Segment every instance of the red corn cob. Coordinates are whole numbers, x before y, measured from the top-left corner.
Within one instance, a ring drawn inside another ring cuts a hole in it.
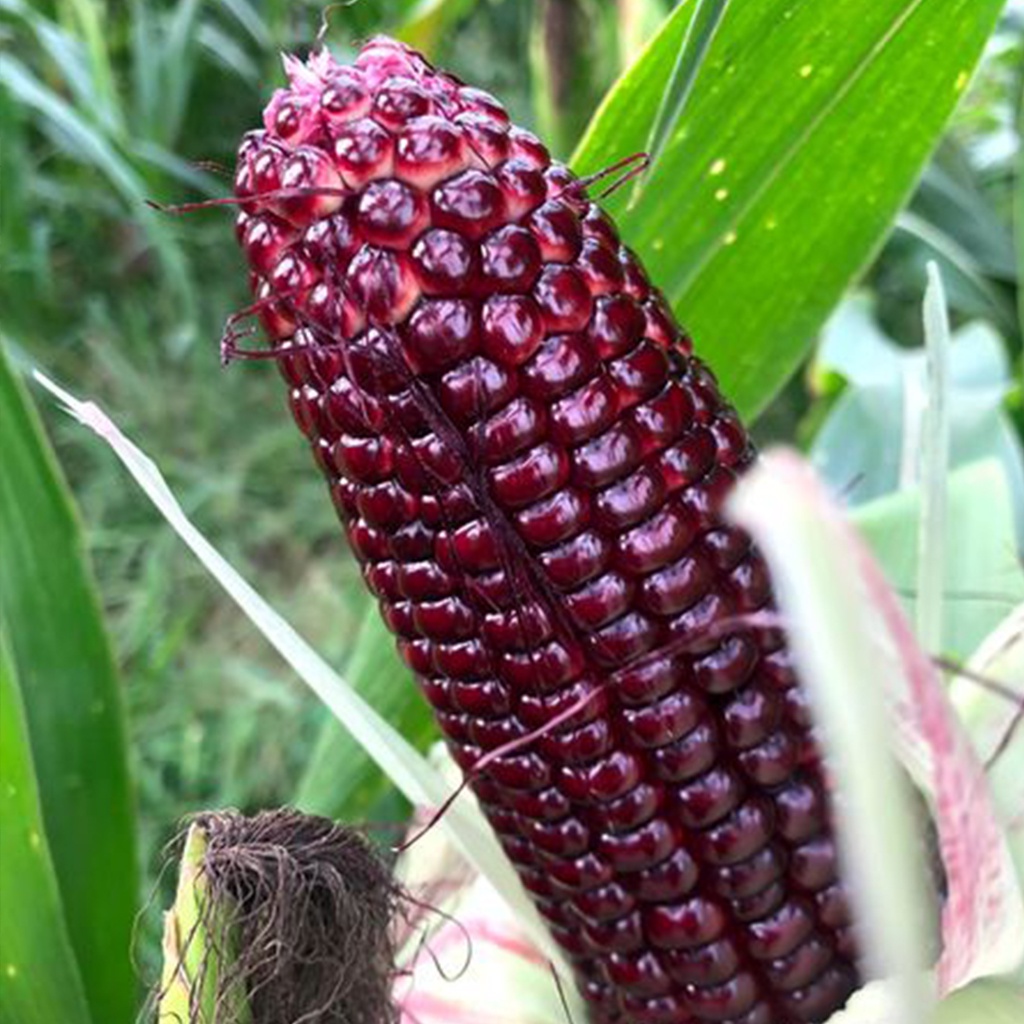
[[[510,858],[572,963],[595,1022],[778,1024],[826,1019],[858,984],[846,896],[837,872],[828,801],[804,703],[781,634],[736,619],[771,606],[767,569],[747,538],[720,519],[721,499],[753,456],[746,433],[639,264],[581,183],[487,94],[466,86],[399,43],[379,38],[365,46],[353,67],[338,66],[326,52],[287,63],[291,86],[274,94],[263,129],[245,137],[238,158],[239,237],[250,263],[256,303],[289,386],[292,410],[314,451],[365,575],[463,770],[584,702],[534,743],[496,758],[473,776],[473,788]]]

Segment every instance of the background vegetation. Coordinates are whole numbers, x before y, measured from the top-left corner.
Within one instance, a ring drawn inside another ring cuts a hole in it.
[[[1014,240],[1014,210],[1024,207],[1019,178],[1024,16],[1018,3],[1006,8],[973,78],[972,39],[980,45],[1000,4],[937,3],[962,33],[963,58],[935,100],[905,67],[921,57],[944,69],[925,44],[936,26],[903,22],[886,88],[872,83],[858,44],[869,50],[872,17],[808,1],[791,5],[811,56],[782,72],[766,59],[763,19],[770,13],[780,53],[787,47],[784,5],[758,0],[730,13],[688,100],[684,120],[639,196],[624,188],[612,204],[697,337],[698,347],[754,422],[758,441],[783,440],[808,448],[834,487],[858,505],[906,486],[904,411],[920,375],[920,306],[926,259],[940,260],[959,337],[954,364],[954,463],[998,460],[994,485],[964,487],[960,521],[970,546],[1000,509],[1018,513],[991,556],[1007,579],[968,579],[950,612],[949,654],[965,657],[1012,603],[1024,533],[1020,281],[1024,243]],[[155,455],[190,516],[283,614],[422,746],[434,735],[426,711],[399,670],[373,618],[317,475],[288,417],[275,374],[245,365],[221,371],[216,345],[226,315],[246,303],[245,277],[226,213],[167,218],[143,204],[225,194],[227,186],[213,165],[232,166],[234,149],[280,79],[279,52],[307,49],[321,26],[321,4],[300,0],[0,0],[0,333],[15,373],[35,365],[97,400]],[[81,643],[110,663],[98,734],[65,722],[64,756],[87,774],[81,813],[108,830],[138,830],[140,877],[134,898],[146,903],[158,881],[164,845],[185,813],[204,807],[258,808],[297,801],[309,809],[390,826],[402,821],[404,806],[234,610],[125,479],[117,463],[43,403],[42,416],[74,498],[110,641],[58,629],[40,646],[67,655],[48,667],[57,702],[83,685],[69,673]],[[660,104],[683,94],[671,71],[686,25],[678,16],[648,61],[591,120],[600,99],[674,8],[669,0],[367,0],[330,11],[329,44],[343,58],[372,31],[398,32],[446,66],[502,98],[516,120],[540,130],[559,155],[588,172],[647,146]],[[46,541],[24,566],[14,557],[52,517],[54,539],[77,527],[58,480],[33,492],[32,459],[46,461],[44,439],[19,412],[20,386],[4,377],[4,433],[18,424],[29,441],[23,466],[5,442],[3,474],[12,517],[4,522],[4,679],[24,671],[18,579],[35,581],[92,600],[72,542],[66,555]],[[114,804],[92,785],[99,756],[75,738],[118,744],[121,692],[131,784],[113,775]],[[884,97],[931,112],[916,135],[888,139],[869,113]],[[822,148],[802,150],[773,125],[806,102]],[[912,599],[913,574],[897,532],[878,530],[891,572]],[[30,682],[22,679],[23,713],[33,738],[46,732]],[[128,1020],[97,967],[90,1005],[118,1006],[109,1020]],[[912,194],[906,195],[956,96],[963,98]],[[140,932],[139,959],[153,973],[154,914]],[[843,204],[828,171],[864,194],[860,210]],[[55,874],[78,852],[50,835]],[[793,219],[767,231],[747,245],[747,229],[764,228],[776,209]],[[858,268],[860,289],[820,328]],[[879,18],[915,4],[866,4]]]

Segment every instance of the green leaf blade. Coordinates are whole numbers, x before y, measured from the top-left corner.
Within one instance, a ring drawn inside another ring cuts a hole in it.
[[[0,352],[0,404],[5,455],[0,466],[0,534],[4,539],[4,557],[0,561],[0,613],[21,687],[44,820],[70,936],[94,1020],[126,1024],[134,1019],[136,980],[130,953],[137,892],[137,872],[133,809],[125,751],[125,732],[120,690],[94,590],[83,560],[82,541],[69,497],[33,409]]]
[[[89,1024],[90,1017],[78,969],[65,924],[64,913],[42,820],[37,783],[18,681],[5,637],[0,633],[0,812],[5,826],[0,830],[0,953],[0,1019],[21,1024]]]
[[[627,243],[638,251],[723,382],[724,391],[745,415],[759,412],[799,364],[827,313],[880,243],[912,187],[968,79],[1002,6],[999,0],[886,0],[868,5],[767,3],[731,5],[712,43],[678,127],[635,208],[618,195],[609,202]],[[572,162],[578,173],[590,173],[643,146],[690,15],[683,4],[599,110]]]

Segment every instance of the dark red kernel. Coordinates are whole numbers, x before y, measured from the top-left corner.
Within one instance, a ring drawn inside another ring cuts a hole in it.
[[[438,185],[432,194],[431,201],[435,225],[464,233],[469,239],[478,239],[499,225],[505,216],[504,201],[500,188],[491,176],[476,170],[468,170]]]
[[[520,295],[498,295],[490,298],[484,303],[482,317],[484,350],[490,358],[505,366],[517,366],[530,359],[544,340],[543,322],[539,308],[532,298]]]
[[[586,327],[591,314],[593,300],[591,292],[583,275],[570,267],[550,263],[542,273],[535,289],[535,296],[540,307],[545,328],[550,333],[579,331]]]
[[[655,947],[662,949],[686,949],[705,945],[720,937],[727,928],[727,917],[723,908],[715,902],[703,896],[695,896],[682,902],[652,906],[643,913],[648,936]]]
[[[485,238],[481,246],[482,287],[488,291],[517,293],[530,290],[539,275],[542,263],[539,248],[529,231],[515,225],[509,225],[494,232]]]

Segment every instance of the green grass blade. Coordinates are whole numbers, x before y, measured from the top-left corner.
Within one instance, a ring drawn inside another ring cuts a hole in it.
[[[931,262],[928,267],[929,281],[924,302],[924,329],[926,344],[926,402],[922,417],[922,443],[920,453],[921,509],[918,542],[917,604],[916,615],[918,640],[925,649],[935,654],[943,653],[943,602],[946,586],[948,502],[948,478],[950,443],[949,399],[950,395],[950,331],[944,291],[938,266]]]
[[[161,61],[152,58],[159,46],[154,15],[147,0],[130,0],[129,33],[131,56],[133,133],[148,138],[157,138],[154,129],[157,123],[160,98],[160,77]]]
[[[182,256],[169,231],[145,204],[148,197],[145,184],[135,169],[112,142],[81,116],[80,112],[57,93],[47,87],[23,64],[8,55],[0,64],[0,86],[6,88],[16,100],[42,117],[72,154],[101,172],[124,200],[134,222],[143,229],[160,255],[170,283],[183,302],[183,320],[192,316],[192,297]]]
[[[880,244],[919,175],[970,76],[1003,5],[1001,0],[883,0],[867,4],[794,3],[786,0],[731,5],[703,61],[682,116],[634,207],[619,193],[608,201],[627,244],[636,248],[720,378],[725,392],[746,416],[760,411],[805,357],[820,326],[848,284]],[[686,4],[671,17],[640,58],[619,81],[596,114],[572,161],[578,173],[592,173],[644,147],[689,23]]]
[[[248,34],[259,50],[264,51],[271,50],[274,44],[273,38],[269,28],[261,13],[247,0],[222,0],[222,6]]]
[[[65,486],[29,400],[0,353],[0,404],[4,453],[0,466],[0,529],[4,550],[0,565],[0,610],[21,687],[44,819],[71,941],[94,1020],[108,1024],[129,1024],[134,1018],[136,980],[130,958],[131,935],[136,908],[136,858],[133,810],[127,769],[121,695],[96,596],[84,561],[79,527]]]
[[[650,129],[646,148],[652,168],[656,168],[684,113],[699,71],[728,6],[730,0],[692,0],[684,5],[693,9],[671,74]],[[629,207],[636,205],[650,176],[642,175],[636,179]]]
[[[99,124],[104,131],[112,135],[118,134],[123,128],[119,109],[110,105],[111,98],[97,89],[85,41],[41,14],[22,0],[0,0],[0,11],[18,18],[33,34],[42,51],[49,57],[50,64],[58,73],[80,108],[86,110],[90,119]]]
[[[170,148],[179,137],[185,114],[189,93],[193,84],[198,36],[197,27],[202,7],[202,0],[180,0],[165,29],[166,37],[162,50],[164,79],[163,84],[165,92],[160,109],[160,132],[157,138]]]
[[[262,70],[258,63],[251,57],[233,36],[211,22],[203,22],[198,28],[198,41],[208,56],[236,75],[254,90],[260,90],[262,86],[261,76]]]
[[[105,110],[119,132],[124,130],[124,117],[118,99],[119,95],[111,57],[111,34],[106,24],[106,5],[97,3],[93,0],[67,0],[74,17],[78,34],[84,42],[88,56],[95,101]]]
[[[0,995],[0,1019],[18,1024],[90,1024],[90,1017],[75,956],[70,942],[40,807],[38,788],[17,676],[4,634],[0,632],[0,814],[4,826],[0,830]]]
[[[141,203],[145,196],[144,185],[133,169],[103,134],[81,117],[80,113],[57,93],[47,87],[21,62],[8,56],[0,65],[0,83],[26,106],[34,110],[60,133],[82,160],[91,164],[101,171],[122,196],[131,201]]]

